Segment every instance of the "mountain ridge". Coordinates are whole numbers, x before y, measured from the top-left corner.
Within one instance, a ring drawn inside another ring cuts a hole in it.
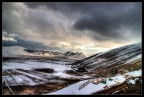
[[[89,70],[95,70],[96,68],[100,68],[102,66],[106,66],[106,67],[114,64],[119,65],[129,62],[131,62],[137,59],[141,59],[141,55],[142,49],[141,43],[136,43],[134,44],[128,45],[113,49],[105,52],[101,52],[86,58],[81,60],[79,60],[71,64],[72,67],[76,69],[85,67],[86,68]]]
[[[82,59],[86,57],[84,54],[85,53],[79,52],[75,52],[71,51],[63,52],[56,50],[33,50],[27,49],[23,47],[19,46],[13,46],[11,47],[3,47],[3,52],[2,50],[3,56],[4,57],[16,57],[24,55],[29,56],[58,56],[70,58],[75,58]]]

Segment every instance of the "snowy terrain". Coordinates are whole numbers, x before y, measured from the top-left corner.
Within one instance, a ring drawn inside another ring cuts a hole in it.
[[[22,63],[17,63],[13,62],[15,63],[5,62],[3,64],[3,70],[10,69],[16,69],[31,70],[36,69],[40,68],[38,69],[43,68],[51,68],[55,70],[55,71],[60,70],[58,71],[71,70],[71,68],[69,67],[64,66],[64,62],[62,63],[60,62],[59,64],[61,65],[55,64],[57,63],[53,63],[39,62],[27,61]]]
[[[57,91],[51,93],[47,93],[43,95],[55,95],[59,94],[59,95],[63,94],[67,95],[65,94],[79,94],[77,95],[81,94],[79,95],[91,94],[95,92],[101,91],[101,90],[105,89],[105,87],[106,85],[108,89],[109,88],[117,84],[118,84],[122,83],[126,81],[126,77],[124,76],[129,75],[133,77],[141,76],[142,75],[142,71],[140,70],[136,71],[134,71],[127,73],[123,75],[121,75],[119,74],[113,77],[112,78],[111,76],[112,80],[109,80],[109,78],[105,78],[106,80],[106,84],[102,83],[95,84],[91,82],[92,81],[90,80],[86,80],[78,82],[67,87]],[[90,82],[89,84],[85,86],[81,89],[79,89],[81,85],[87,82],[88,81],[90,81]],[[129,81],[134,84],[135,82],[133,81]],[[92,79],[92,80],[96,80],[97,79]]]
[[[7,72],[11,74],[15,73],[13,74],[15,75],[3,75],[4,78],[8,81],[10,86],[21,85],[30,85],[30,86],[42,84],[49,82],[51,82],[49,81],[53,79],[51,78],[57,78],[55,77],[64,78],[71,79],[75,79],[90,78],[87,76],[77,76],[69,74],[66,73],[67,70],[72,70],[72,68],[71,68],[67,66],[66,66],[64,62],[59,62],[59,64],[55,63],[38,62],[28,61],[21,63],[12,62],[14,63],[6,62],[4,62],[3,65],[3,72]],[[46,73],[39,71],[34,71],[38,69],[43,69],[48,70],[46,69],[51,69],[54,71],[51,73]],[[17,82],[12,82],[15,81]]]

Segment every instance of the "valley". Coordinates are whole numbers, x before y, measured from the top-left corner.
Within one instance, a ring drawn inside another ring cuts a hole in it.
[[[17,95],[45,95],[68,94],[93,94],[91,95],[98,94],[129,94],[131,90],[134,93],[139,94],[141,89],[141,79],[142,75],[141,70],[142,72],[141,45],[139,44],[132,44],[134,45],[130,45],[114,49],[110,51],[98,53],[98,54],[88,57],[84,59],[78,59],[68,58],[57,56],[42,57],[40,56],[33,56],[33,57],[22,55],[19,57],[4,57],[3,59],[2,78],[3,91],[2,91],[4,95],[8,95],[12,94]],[[131,83],[128,82],[130,81]],[[135,88],[130,88],[133,87]]]

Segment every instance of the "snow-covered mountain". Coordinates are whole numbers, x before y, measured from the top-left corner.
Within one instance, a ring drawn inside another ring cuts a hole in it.
[[[2,47],[2,56],[5,57],[15,57],[21,55],[25,55],[29,54],[25,51],[23,50],[26,48],[19,46],[11,46],[7,47]]]
[[[80,53],[78,52],[66,51],[68,52],[62,52],[55,50],[35,50],[23,49],[27,52],[32,53],[40,55],[46,55],[50,56],[51,55],[60,56],[64,56],[70,58],[77,58],[84,59],[86,57],[81,51]]]
[[[80,60],[71,64],[73,68],[77,69],[82,67],[82,68],[84,67],[88,69],[86,70],[94,70],[101,67],[113,66],[117,66],[128,63],[138,60],[141,60],[142,56],[141,58],[142,52],[142,48],[141,43],[136,43],[138,44],[134,44],[121,47],[117,48],[104,52],[99,53],[92,56],[86,58],[82,60]]]
[[[3,57],[15,57],[23,55],[32,56],[59,56],[69,58],[73,58],[84,59],[86,56],[82,53],[69,51],[67,52],[61,52],[57,50],[33,50],[27,49],[23,47],[19,46],[11,46],[7,47],[3,47],[2,53],[3,51]]]
[[[62,52],[55,50],[36,50],[24,49],[24,51],[25,51],[32,54],[43,55],[48,55],[46,56],[55,55],[63,55],[63,52]]]
[[[84,59],[86,56],[85,57],[84,53],[80,52],[69,52],[71,51],[64,53],[64,55],[68,57],[79,58]]]

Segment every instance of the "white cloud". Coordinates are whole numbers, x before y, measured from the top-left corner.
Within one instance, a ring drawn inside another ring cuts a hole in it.
[[[2,39],[4,41],[10,41],[17,42],[17,40],[15,40],[15,39],[11,37],[7,37],[3,36]]]

